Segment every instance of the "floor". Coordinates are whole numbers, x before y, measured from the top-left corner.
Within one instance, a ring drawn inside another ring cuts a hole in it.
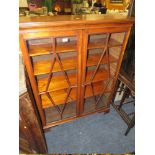
[[[127,128],[127,126],[120,117],[115,110],[111,107],[111,111],[107,114],[99,113],[93,115],[78,119],[78,120],[63,124],[55,127],[45,134],[47,142],[48,148],[49,153],[83,153],[119,153],[117,154],[133,152],[135,151],[135,128],[131,129],[131,130],[127,136],[123,136]],[[128,112],[132,111],[134,107],[128,105],[125,107]]]

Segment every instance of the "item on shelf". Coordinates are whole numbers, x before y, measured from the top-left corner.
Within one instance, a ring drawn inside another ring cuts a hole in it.
[[[43,14],[46,15],[48,14],[48,10],[47,7],[43,6],[45,7],[41,7],[43,8]]]
[[[54,11],[59,12],[61,12],[62,11],[60,5],[58,4],[56,4],[54,8]]]
[[[37,5],[32,3],[30,3],[28,4],[29,8],[30,11],[34,11],[37,7]]]
[[[29,11],[25,11],[25,15],[28,16],[29,16]]]
[[[109,10],[109,8],[106,12],[106,14],[116,14],[126,16],[128,15],[128,10]]]
[[[85,0],[83,2],[83,7],[84,7],[88,8],[89,6],[88,2],[89,1]]]
[[[82,0],[72,0],[72,4],[81,4],[82,2]]]
[[[103,7],[102,6],[99,10],[100,13],[101,11],[101,14],[106,14],[107,8]]]
[[[53,0],[45,0],[44,5],[45,6],[47,7],[48,12],[52,12],[53,4],[54,3]]]
[[[54,16],[53,12],[49,12],[48,15],[50,16]]]

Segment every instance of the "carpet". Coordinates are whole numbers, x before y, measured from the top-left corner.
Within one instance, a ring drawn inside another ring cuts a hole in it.
[[[107,114],[99,113],[75,120],[52,128],[51,131],[46,132],[45,135],[48,147],[48,153],[66,153],[70,154],[77,153],[81,154],[84,153],[102,153],[121,154],[125,153],[134,152],[135,150],[135,128],[131,129],[127,136],[124,135],[125,132],[127,128],[127,126],[125,123],[113,108],[111,106],[110,112]],[[130,109],[129,111],[131,110],[131,106],[127,105],[127,110]]]

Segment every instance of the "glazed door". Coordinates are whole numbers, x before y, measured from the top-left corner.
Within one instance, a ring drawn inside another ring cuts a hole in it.
[[[77,30],[78,31],[67,31],[63,31],[49,32],[41,32],[26,34],[22,35],[21,47],[22,49],[27,70],[30,80],[33,91],[37,104],[42,121],[44,128],[48,128],[50,126],[58,124],[68,119],[74,118],[79,115],[79,99],[80,83],[81,61],[81,52],[82,32]]]
[[[91,113],[98,111],[105,111],[109,109],[109,105],[111,96],[115,82],[122,59],[127,40],[129,33],[129,28],[125,27],[123,29],[118,27],[113,28],[112,26],[111,28],[93,29],[87,30],[85,31],[84,42],[84,49],[82,57],[82,67],[83,73],[82,71],[81,99],[82,97],[81,104],[81,114],[83,115]]]

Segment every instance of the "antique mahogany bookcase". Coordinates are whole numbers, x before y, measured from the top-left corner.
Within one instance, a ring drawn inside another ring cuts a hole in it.
[[[124,53],[129,36],[131,28],[134,22],[134,19],[130,17],[126,17],[110,15],[86,15],[72,16],[66,15],[68,16],[38,17],[20,17],[19,29],[20,35],[20,45],[22,52],[24,61],[33,92],[36,103],[42,123],[44,129],[81,117],[98,112],[109,112],[109,108],[115,84],[118,74]]]

